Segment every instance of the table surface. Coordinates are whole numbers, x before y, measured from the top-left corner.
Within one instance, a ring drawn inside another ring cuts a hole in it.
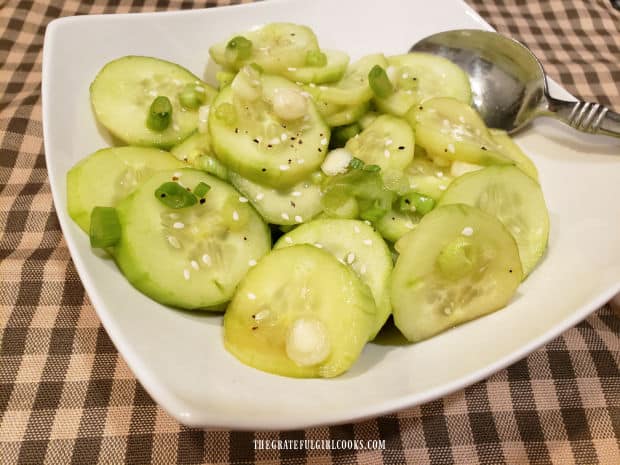
[[[378,463],[395,464],[498,463],[620,464],[620,313],[608,305],[525,359],[483,381],[440,400],[364,422],[283,433],[263,433],[195,430],[183,427],[158,407],[135,379],[103,329],[77,275],[59,227],[50,192],[43,152],[40,85],[43,36],[47,23],[56,17],[80,14],[172,10],[229,4],[228,0],[200,2],[159,0],[148,4],[142,0],[39,1],[13,0],[0,3],[0,286],[0,462],[4,464],[203,463]],[[524,41],[542,60],[548,73],[575,95],[620,108],[620,14],[609,0],[468,0],[471,5],[499,31]],[[327,439],[385,439],[386,450],[254,450],[252,439]]]

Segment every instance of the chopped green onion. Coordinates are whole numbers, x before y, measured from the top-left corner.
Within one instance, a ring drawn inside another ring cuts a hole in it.
[[[154,131],[160,132],[166,129],[170,125],[172,118],[172,106],[168,97],[164,96],[158,96],[153,101],[149,109],[146,122],[148,128]]]
[[[330,142],[330,149],[340,148],[345,146],[346,142],[357,134],[361,132],[361,128],[358,123],[354,123],[347,125],[334,128],[332,130]]]
[[[386,98],[390,96],[394,91],[393,86],[389,79],[385,70],[379,65],[375,65],[370,71],[368,77],[370,86],[375,95],[381,98]]]
[[[353,157],[349,163],[349,168],[354,169],[361,169],[364,167],[365,163],[360,159],[356,157]]]
[[[410,192],[405,195],[401,197],[399,207],[401,211],[407,211],[416,212],[422,215],[429,213],[435,206],[435,201],[432,197],[425,196],[416,192]]]
[[[200,106],[205,103],[206,99],[206,94],[204,89],[202,86],[194,84],[188,84],[181,92],[179,95],[179,100],[182,106],[187,109],[196,109]]]
[[[229,41],[226,46],[226,53],[231,61],[239,61],[244,60],[250,57],[252,53],[252,42],[246,38],[242,36],[236,36]]]
[[[121,239],[121,229],[119,219],[115,208],[111,207],[94,207],[91,213],[89,235],[91,248],[103,248],[115,245]]]
[[[373,222],[378,221],[382,217],[389,211],[390,207],[390,203],[388,197],[383,198],[371,199],[360,201],[360,217],[361,219]]]
[[[254,62],[251,62],[249,66],[253,69],[259,74],[263,74],[264,72],[264,71],[263,67],[258,64]]]
[[[223,103],[218,105],[215,111],[215,116],[229,126],[233,126],[237,121],[237,117],[235,107],[230,103]]]
[[[381,168],[380,166],[375,164],[370,164],[372,165],[365,165],[363,168],[364,171],[371,172],[377,172],[381,170]]]
[[[307,52],[305,62],[306,66],[313,67],[323,67],[327,65],[327,56],[322,52],[318,50],[312,50]]]
[[[200,182],[194,189],[193,191],[195,195],[199,198],[203,198],[208,193],[211,188],[211,186],[203,182]]]
[[[235,76],[235,74],[231,72],[225,71],[218,71],[216,74],[216,80],[218,81],[219,87],[220,90],[229,85],[230,85],[233,80]]]
[[[161,202],[169,208],[178,209],[188,207],[196,204],[197,200],[196,196],[176,182],[165,182],[155,190],[155,197]]]

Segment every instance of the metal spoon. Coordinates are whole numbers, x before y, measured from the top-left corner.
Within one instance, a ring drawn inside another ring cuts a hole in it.
[[[442,56],[457,64],[469,75],[473,96],[473,104],[489,127],[501,129],[513,133],[521,129],[537,116],[548,116],[556,118],[574,128],[584,132],[620,137],[620,114],[598,103],[566,101],[549,96],[546,77],[542,65],[530,50],[518,41],[503,36],[497,33],[479,30],[451,30],[426,37],[411,47],[410,52],[425,52]]]

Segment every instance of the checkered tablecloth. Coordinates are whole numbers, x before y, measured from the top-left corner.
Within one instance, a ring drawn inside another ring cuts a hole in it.
[[[620,464],[620,314],[608,305],[534,354],[480,383],[429,404],[359,423],[284,433],[214,432],[182,427],[157,406],[138,383],[106,335],[77,276],[55,214],[43,154],[40,83],[43,36],[47,23],[56,17],[79,14],[172,10],[219,5],[229,2],[114,0],[64,1],[0,0],[0,415],[0,464],[94,464],[305,463],[467,464],[486,463]],[[613,10],[611,0],[470,0],[470,4],[499,31],[523,40],[542,59],[549,74],[576,95],[620,108],[620,11]],[[296,451],[254,450],[252,439],[305,439],[385,439],[386,450]]]

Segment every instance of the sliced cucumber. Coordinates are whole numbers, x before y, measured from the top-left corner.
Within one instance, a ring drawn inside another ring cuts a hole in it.
[[[262,67],[266,72],[277,74],[285,71],[290,67],[305,67],[306,55],[309,51],[319,51],[318,41],[313,31],[308,27],[290,23],[271,23],[262,27],[240,34],[240,36],[251,42],[244,54],[236,53],[234,45],[231,41],[238,35],[211,47],[209,52],[213,60],[224,67],[238,70],[245,65],[255,63]]]
[[[404,120],[388,115],[381,115],[357,136],[349,140],[345,147],[351,154],[368,164],[374,164],[380,166],[383,174],[394,171],[398,172],[403,170],[413,159],[414,145],[414,134],[412,129]]]
[[[507,166],[503,167],[495,166],[466,174],[456,179],[440,200],[441,205],[460,203],[476,206],[489,214],[496,216],[506,227],[515,238],[518,245],[521,261],[525,277],[529,274],[541,258],[547,246],[549,230],[549,217],[543,194],[539,184],[518,168]]]
[[[441,197],[451,183],[453,178],[450,172],[450,167],[443,167],[439,166],[429,159],[423,156],[416,156],[410,164],[405,169],[408,190],[412,190],[437,200]]]
[[[359,105],[330,105],[329,113],[323,114],[325,121],[331,128],[341,126],[348,125],[357,121],[369,110],[369,102],[358,104]]]
[[[505,306],[513,295],[523,277],[517,246],[512,236],[497,219],[478,209],[465,205],[450,205],[437,208],[423,218],[414,230],[403,237],[396,245],[399,254],[393,274],[391,292],[394,320],[396,325],[408,340],[416,342],[430,337],[457,325],[489,313]]]
[[[231,183],[242,193],[261,215],[266,222],[281,225],[294,225],[309,221],[322,211],[320,187],[310,180],[305,180],[286,190],[278,190],[268,186],[264,186],[247,179],[236,173],[230,172],[229,178]]]
[[[341,80],[333,84],[319,87],[321,100],[330,103],[342,105],[348,105],[361,104],[368,101],[372,98],[373,94],[368,81],[368,75],[371,69],[376,65],[385,67],[387,60],[383,54],[376,54],[366,56],[349,66]]]
[[[136,56],[127,56],[109,62],[100,71],[90,87],[91,102],[97,120],[116,137],[129,145],[150,146],[169,148],[178,143],[190,135],[198,127],[198,109],[182,107],[179,97],[188,87],[202,97],[201,104],[207,104],[214,98],[216,91],[187,70],[176,64],[155,58]],[[168,97],[172,105],[172,120],[166,129],[159,131],[148,129],[146,122],[150,106],[158,95]]]
[[[329,253],[309,245],[299,245],[273,251],[261,260],[256,267],[250,270],[238,288],[226,312],[224,319],[224,342],[227,349],[242,362],[255,368],[280,375],[298,377],[334,377],[349,369],[361,352],[375,323],[376,310],[373,297],[368,288],[349,267],[341,263]]]
[[[407,116],[408,120],[414,127],[416,134],[416,143],[426,150],[429,157],[442,159],[457,160],[479,165],[508,164],[514,164],[513,160],[500,151],[483,121],[476,111],[468,105],[453,98],[433,98],[414,108]]]
[[[131,195],[118,204],[117,210],[122,230],[121,240],[114,250],[114,256],[121,270],[133,286],[158,302],[176,307],[188,309],[209,309],[230,299],[238,283],[252,266],[270,250],[270,237],[268,229],[260,217],[249,204],[240,201],[240,194],[232,187],[219,179],[197,170],[185,168],[177,171],[159,172],[140,185]],[[155,197],[155,191],[165,182],[175,182],[191,190],[203,182],[211,188],[201,201],[192,206],[176,209],[170,208]]]
[[[468,75],[455,64],[440,56],[423,53],[410,53],[408,54],[388,57],[388,75],[394,87],[394,92],[386,98],[375,97],[374,100],[377,107],[380,111],[398,116],[404,116],[413,106],[431,98],[440,97],[449,97],[454,98],[466,104],[470,104],[472,97]]]
[[[536,167],[532,161],[521,149],[507,133],[506,131],[494,129],[490,129],[490,133],[496,145],[497,149],[514,161],[515,165],[533,179],[538,182],[538,172]]]
[[[255,79],[257,96],[252,102],[235,92],[235,82],[221,91],[212,106],[209,117],[209,128],[212,139],[212,145],[218,159],[234,171],[255,182],[277,188],[286,189],[301,181],[318,169],[327,151],[330,137],[329,129],[324,123],[311,98],[303,96],[296,85],[281,77],[262,75]],[[303,116],[289,120],[277,115],[276,97],[278,93],[282,95],[291,95],[304,104]]]
[[[326,57],[327,63],[323,66],[309,66],[305,65],[300,67],[289,67],[282,70],[279,74],[296,83],[309,83],[320,84],[332,82],[340,80],[343,76],[347,68],[349,61],[349,56],[344,52],[333,50],[322,50]]]
[[[216,157],[212,150],[210,140],[210,136],[208,132],[203,132],[197,131],[180,144],[171,149],[171,154],[191,167],[201,170],[214,175],[221,179],[226,180],[228,177],[228,170]]]
[[[158,171],[179,168],[185,166],[167,152],[152,148],[130,147],[118,147],[100,150],[79,161],[67,174],[67,207],[70,216],[85,232],[89,232],[91,211],[96,206],[108,207],[115,205],[134,190],[138,184]]]
[[[375,232],[372,227],[362,221],[342,219],[320,219],[300,226],[279,239],[273,249],[277,249],[300,244],[307,244],[324,249],[334,255],[340,261],[347,264],[355,271],[362,281],[368,285],[374,297],[377,308],[377,313],[370,337],[371,341],[383,326],[391,313],[388,283],[393,266],[390,251],[380,235]]]

